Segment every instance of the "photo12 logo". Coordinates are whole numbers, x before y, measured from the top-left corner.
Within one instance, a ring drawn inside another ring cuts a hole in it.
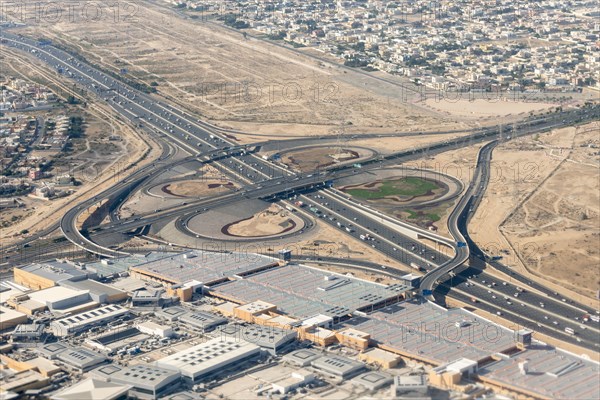
[[[95,23],[99,22],[118,23],[127,23],[138,22],[141,15],[142,8],[134,2],[118,1],[99,2],[95,1],[46,1],[34,2],[22,0],[24,1],[6,2],[0,2],[0,22],[6,22],[21,23],[30,25],[41,24],[76,23]]]

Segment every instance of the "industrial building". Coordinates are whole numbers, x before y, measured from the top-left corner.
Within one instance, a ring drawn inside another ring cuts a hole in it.
[[[363,387],[371,391],[375,391],[380,389],[391,384],[393,380],[391,376],[385,373],[374,371],[369,371],[359,375],[352,379],[352,384]]]
[[[153,336],[157,336],[163,338],[168,338],[173,336],[174,334],[172,327],[165,325],[161,325],[151,321],[146,321],[136,325],[136,328],[141,332]]]
[[[208,312],[198,311],[195,312],[185,312],[178,317],[179,321],[180,321],[188,327],[204,332],[212,330],[218,326],[225,324],[229,320]]]
[[[168,307],[156,311],[155,316],[161,319],[171,322],[177,321],[180,317],[189,312],[182,307],[176,306]]]
[[[36,341],[42,339],[44,336],[44,332],[45,324],[22,324],[17,326],[11,335],[12,341]]]
[[[59,360],[74,370],[84,372],[89,370],[100,364],[104,363],[108,360],[106,356],[81,347],[73,347],[69,345],[58,342],[44,345],[40,350],[41,353],[51,360]]]
[[[31,264],[18,268],[14,268],[13,273],[14,281],[19,284],[35,290],[39,290],[49,288],[58,285],[60,282],[70,280],[78,280],[97,277],[94,273],[87,271],[81,270],[70,264],[58,262],[50,262],[41,264]]]
[[[82,312],[97,307],[99,303],[94,301],[87,290],[76,290],[60,286],[54,286],[44,289],[28,292],[18,296],[9,299],[8,304],[12,306],[17,310],[32,316],[34,313],[49,310],[55,313],[60,313],[65,314]]]
[[[125,327],[123,328],[117,328],[106,331],[99,335],[88,338],[84,342],[86,346],[96,349],[107,354],[113,354],[118,352],[124,348],[137,345],[150,338],[150,335],[140,332],[136,327]]]
[[[81,291],[87,291],[92,300],[101,304],[114,303],[125,301],[128,297],[126,292],[106,284],[91,279],[75,280],[70,280],[58,282],[60,286]]]
[[[178,371],[171,368],[164,368],[150,364],[138,364],[128,367],[112,364],[95,369],[90,373],[94,377],[106,380],[112,383],[132,386],[129,392],[130,396],[141,399],[156,399],[161,398],[177,389],[181,381],[181,375]]]
[[[234,253],[210,252],[195,250],[175,255],[170,254],[159,257],[154,256],[146,262],[139,262],[134,266],[130,267],[131,276],[140,279],[159,282],[167,286],[185,284],[193,281],[205,285],[209,285],[226,280],[230,277],[241,276],[280,265],[278,260],[270,257],[248,253]]]
[[[430,302],[425,302],[415,298],[385,307],[363,316],[344,321],[343,325],[370,334],[370,338],[380,348],[406,357],[416,359],[434,365],[439,365],[463,357],[478,361],[487,359],[490,354],[515,351],[516,347],[515,335],[509,330],[462,309],[446,309]]]
[[[163,358],[157,361],[157,365],[166,368],[175,369],[179,370],[184,378],[190,382],[199,382],[225,372],[230,366],[235,365],[236,372],[240,370],[240,365],[244,362],[259,357],[261,353],[260,346],[243,340],[238,340],[227,337],[222,338],[216,338]]]
[[[126,398],[129,391],[132,387],[131,385],[127,385],[112,383],[92,378],[87,378],[68,387],[50,397],[51,400],[121,400]]]
[[[0,330],[11,329],[20,324],[27,323],[28,319],[27,314],[12,309],[4,306],[0,306]]]
[[[311,366],[321,372],[343,379],[347,379],[355,376],[366,368],[364,364],[345,357],[333,355],[326,355],[328,356],[323,356],[311,361]]]
[[[297,366],[304,367],[309,366],[312,361],[322,356],[322,353],[317,351],[313,349],[301,349],[290,352],[282,357],[283,361],[293,364]]]
[[[220,326],[216,331],[217,337],[221,338],[246,341],[256,345],[274,355],[280,353],[285,347],[296,339],[297,333],[292,330],[286,330],[274,327],[251,324],[245,325],[230,325]]]
[[[386,305],[394,303],[404,298],[404,294],[408,287],[403,285],[396,285],[386,286],[320,270],[315,268],[292,264],[286,266],[268,269],[247,275],[242,279],[227,281],[211,286],[208,290],[212,296],[240,304],[252,303],[258,299],[276,306],[278,310],[289,316],[300,318],[309,318],[321,314],[337,319],[347,316],[355,311],[370,311]]]
[[[411,375],[395,376],[394,379],[391,395],[395,397],[400,397],[405,396],[410,393],[415,394],[418,396],[426,396],[428,392],[429,388],[427,376],[423,374],[416,375]]]
[[[66,317],[53,321],[50,326],[54,335],[59,337],[74,334],[98,325],[104,324],[130,313],[127,309],[118,305],[113,304],[82,313]]]

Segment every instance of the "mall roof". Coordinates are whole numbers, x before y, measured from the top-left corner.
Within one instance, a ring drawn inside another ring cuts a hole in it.
[[[211,288],[211,294],[241,303],[247,303],[259,300],[265,301],[276,305],[278,309],[291,316],[305,318],[320,314],[337,317],[349,314],[355,310],[368,309],[373,305],[395,299],[406,290],[407,286],[397,285],[390,287],[345,276],[309,267],[293,264],[282,267],[269,269],[238,280],[222,283]]]
[[[371,340],[387,349],[435,364],[442,364],[463,357],[475,360],[481,360],[493,354],[514,348],[516,344],[513,332],[467,311],[460,309],[446,309],[428,302],[420,302],[417,298],[406,301],[382,308],[364,317],[356,317],[344,322],[345,325],[371,334]]]
[[[175,255],[169,255],[132,266],[131,270],[158,279],[175,284],[182,284],[193,280],[207,284],[219,281],[238,274],[244,274],[278,265],[278,260],[274,258],[250,253],[209,252],[193,250]]]
[[[548,346],[534,344],[525,350],[479,368],[478,375],[482,380],[493,382],[503,387],[535,394],[540,397],[571,399],[600,399],[600,385],[599,364]],[[527,360],[528,374],[520,373],[519,364]]]

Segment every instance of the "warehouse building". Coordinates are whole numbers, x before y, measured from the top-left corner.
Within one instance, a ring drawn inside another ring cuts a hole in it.
[[[87,271],[83,271],[67,263],[53,262],[40,264],[32,264],[18,268],[14,268],[13,273],[15,282],[35,290],[39,290],[49,288],[58,285],[60,281],[77,280],[96,277],[96,275]]]
[[[161,319],[171,322],[177,321],[180,317],[189,312],[182,307],[178,306],[172,306],[174,307],[169,307],[161,309],[155,312],[155,316]]]
[[[161,325],[151,321],[146,321],[136,325],[136,327],[139,331],[148,335],[154,336],[158,336],[162,338],[168,338],[174,336],[174,332],[171,326]]]
[[[317,370],[337,377],[343,379],[347,379],[356,375],[365,369],[365,365],[359,362],[341,356],[331,355],[327,355],[311,361],[311,366]]]
[[[11,329],[17,326],[17,325],[27,323],[28,319],[27,314],[12,309],[7,307],[0,306],[0,330]]]
[[[224,337],[222,338],[216,338],[190,348],[168,356],[157,361],[158,366],[170,369],[174,368],[180,371],[183,378],[190,382],[199,382],[203,380],[207,380],[220,374],[225,374],[229,368],[233,366],[234,370],[239,372],[241,369],[241,364],[246,361],[260,357],[261,351],[258,345],[242,340],[237,340],[232,338]]]
[[[150,364],[138,364],[127,367],[111,364],[93,370],[90,374],[94,377],[100,378],[116,384],[129,385],[132,387],[129,392],[130,397],[141,399],[156,399],[161,398],[170,393],[179,387],[181,382],[181,375],[177,370],[165,368]]]
[[[121,400],[127,398],[128,393],[132,386],[112,383],[92,378],[87,378],[55,394],[50,397],[51,400]]]
[[[375,391],[391,384],[393,380],[391,376],[385,373],[374,371],[370,371],[357,376],[351,380],[353,385],[361,386],[371,391]]]
[[[54,343],[43,346],[39,351],[48,358],[52,360],[58,360],[64,363],[70,368],[81,372],[85,372],[107,361],[105,356],[90,350],[80,347],[74,347],[61,343]]]
[[[278,354],[297,338],[297,333],[292,330],[286,330],[269,326],[264,326],[252,324],[246,325],[230,325],[222,326],[217,329],[217,334],[219,338],[224,339],[242,340],[256,345],[274,355]]]
[[[304,367],[309,366],[312,361],[322,356],[322,353],[317,351],[313,349],[300,349],[291,352],[283,356],[282,359],[285,363],[286,362],[293,364],[297,366]]]
[[[15,329],[11,335],[12,340],[18,342],[25,342],[36,341],[40,340],[45,336],[44,332],[45,324],[19,324]]]
[[[116,328],[103,333],[94,337],[88,338],[85,341],[85,345],[98,350],[104,353],[109,354],[117,353],[117,352],[126,347],[138,345],[150,337],[149,335],[141,332],[134,327],[129,326],[122,328]]]
[[[261,255],[248,253],[236,253],[210,252],[194,250],[179,254],[170,254],[159,257],[155,256],[145,262],[139,262],[130,268],[131,277],[162,283],[166,286],[180,285],[192,282],[209,285],[226,280],[230,277],[239,276],[279,266],[278,260],[273,258]]]
[[[71,280],[58,282],[60,286],[76,290],[88,292],[92,300],[102,304],[113,303],[124,301],[129,297],[126,292],[118,289],[111,286],[94,280],[85,279],[74,281]]]
[[[205,332],[212,330],[218,326],[224,324],[228,322],[228,320],[224,318],[208,312],[199,311],[195,312],[189,313],[186,312],[179,316],[179,320],[188,327]]]
[[[127,309],[118,305],[108,305],[90,311],[62,318],[51,323],[51,328],[54,335],[59,337],[74,334],[90,328],[94,326],[105,324],[129,313]]]

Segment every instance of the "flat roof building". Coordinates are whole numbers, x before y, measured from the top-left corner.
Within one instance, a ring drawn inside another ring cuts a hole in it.
[[[55,358],[66,364],[73,369],[78,371],[85,372],[107,361],[107,357],[103,355],[81,347],[66,347],[65,349],[57,354]]]
[[[174,334],[172,327],[165,325],[161,325],[151,321],[146,321],[136,325],[136,328],[141,332],[150,335],[154,336],[158,336],[164,338],[172,337]]]
[[[258,345],[242,340],[238,340],[228,337],[216,338],[163,358],[157,361],[158,366],[179,370],[184,378],[191,382],[199,382],[207,379],[213,376],[223,373],[234,364],[236,371],[240,371],[240,364],[250,359],[259,357],[261,352]]]
[[[186,312],[179,316],[179,320],[187,326],[185,327],[191,327],[200,330],[204,332],[209,331],[215,328],[220,325],[227,323],[228,321],[227,319],[211,313],[207,312],[199,311],[194,312]]]
[[[370,371],[357,376],[351,380],[352,384],[362,386],[371,391],[375,391],[386,386],[390,385],[393,381],[392,377],[385,373],[374,371]]]
[[[98,379],[88,378],[74,384],[55,394],[50,397],[51,400],[120,400],[126,398],[128,391],[133,386],[107,382]]]
[[[394,382],[392,388],[392,396],[401,396],[405,395],[409,393],[415,393],[424,397],[427,393],[429,388],[428,383],[427,376],[423,374],[418,375],[412,375],[394,376]]]
[[[130,268],[131,275],[140,279],[155,281],[170,285],[177,284],[184,284],[191,281],[199,282],[208,285],[225,280],[229,277],[240,276],[253,272],[273,267],[278,265],[278,260],[274,258],[256,254],[246,253],[228,253],[194,250],[183,253],[164,255],[140,262]]]
[[[155,312],[155,316],[162,319],[172,322],[177,320],[183,315],[188,313],[188,311],[182,307],[178,306],[163,308]]]
[[[344,379],[346,379],[356,375],[366,368],[364,364],[345,357],[333,355],[327,355],[314,360],[311,362],[311,366],[316,369],[325,373]]]
[[[163,368],[159,366],[150,364],[137,364],[132,366],[126,367],[114,364],[110,364],[91,371],[91,375],[107,380],[112,383],[131,385],[130,396],[142,399],[155,399],[163,397],[178,388],[181,382],[181,375],[178,371],[171,368]]]
[[[247,275],[242,279],[227,281],[211,286],[208,290],[210,294],[216,297],[242,304],[252,303],[258,300],[276,305],[278,310],[290,316],[298,318],[309,318],[318,314],[322,314],[335,319],[346,316],[355,311],[369,311],[385,305],[394,303],[404,298],[404,293],[409,287],[402,285],[395,285],[387,286],[325,271],[305,266],[291,264],[286,266],[268,269]]]
[[[129,313],[127,309],[118,305],[113,304],[82,313],[62,318],[51,323],[51,329],[55,336],[65,336],[77,333],[81,331],[86,330],[94,326],[101,325],[125,315]]]
[[[252,324],[246,325],[230,325],[220,326],[216,331],[219,338],[224,338],[237,340],[241,340],[255,344],[272,354],[277,354],[290,343],[294,341],[297,337],[296,331],[283,329],[275,327]]]
[[[322,356],[322,353],[312,349],[300,349],[291,352],[283,356],[282,359],[283,361],[288,362],[301,367],[309,366],[312,361]]]
[[[12,309],[4,306],[0,306],[0,330],[3,330],[13,328],[18,325],[26,323],[28,320],[27,314]]]
[[[31,341],[40,340],[44,336],[44,332],[45,324],[19,324],[15,329],[11,335],[13,341]]]
[[[101,303],[113,303],[126,300],[128,296],[126,292],[106,284],[89,279],[73,281],[71,280],[58,282],[60,286],[76,290],[88,292],[92,300]]]
[[[66,280],[72,280],[85,279],[89,277],[95,277],[96,275],[87,271],[83,271],[67,263],[53,262],[38,264],[31,264],[18,268],[14,268],[13,273],[15,282],[35,290],[39,290],[58,285],[59,282]]]

